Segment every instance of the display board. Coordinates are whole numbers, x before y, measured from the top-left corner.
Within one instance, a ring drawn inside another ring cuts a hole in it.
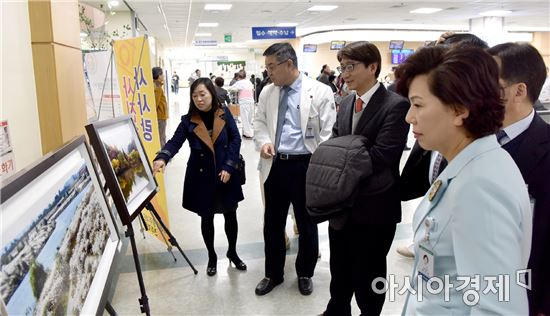
[[[85,138],[81,136],[27,168],[20,171],[3,183],[0,191],[1,243],[0,295],[10,315],[95,315],[104,309],[111,269],[119,243],[118,234],[95,170]]]
[[[153,174],[150,164],[131,117],[127,115],[116,118],[92,123],[86,126],[86,130],[109,189],[121,220],[125,225],[130,224],[133,220],[158,191],[158,186]]]

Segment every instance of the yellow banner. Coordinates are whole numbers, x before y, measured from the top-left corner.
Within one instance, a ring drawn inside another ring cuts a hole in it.
[[[148,41],[144,36],[130,39],[114,41],[113,46],[118,77],[122,104],[125,114],[130,114],[133,119],[146,152],[149,159],[153,159],[160,148],[160,142],[157,118],[152,71]],[[159,187],[159,191],[151,202],[167,227],[169,226],[164,180],[162,173],[158,173],[156,177]],[[162,241],[163,239],[153,217],[150,212],[141,212],[144,218],[150,233]]]

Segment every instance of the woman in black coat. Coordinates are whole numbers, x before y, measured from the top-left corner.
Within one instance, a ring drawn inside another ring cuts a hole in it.
[[[214,214],[223,213],[225,220],[225,230],[228,240],[228,248],[227,257],[240,270],[246,270],[246,266],[238,256],[236,252],[236,246],[238,227],[236,213],[238,202],[244,199],[237,169],[241,140],[235,121],[227,108],[222,106],[216,95],[216,90],[209,78],[198,78],[191,86],[191,100],[188,114],[183,116],[175,134],[155,157],[153,165],[154,172],[161,170],[177,153],[187,139],[191,150],[185,175],[182,206],[187,209],[201,216],[201,230],[205,244],[208,250],[209,259],[206,273],[210,276],[215,275],[217,270],[217,257],[214,247]]]

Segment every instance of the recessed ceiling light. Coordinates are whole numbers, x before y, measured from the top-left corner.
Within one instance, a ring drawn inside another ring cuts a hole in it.
[[[198,37],[208,37],[212,36],[212,33],[196,33],[195,36]]]
[[[116,0],[112,0],[108,2],[108,5],[111,7],[115,7],[119,5],[119,2]]]
[[[232,4],[207,4],[204,6],[204,10],[230,10],[232,6]]]
[[[200,23],[199,22],[198,27],[218,27],[219,24],[217,23]]]
[[[285,22],[277,24],[277,26],[282,27],[293,27],[298,25],[298,23],[290,22]]]
[[[479,15],[484,16],[502,16],[507,15],[511,13],[512,13],[512,11],[506,10],[489,10],[491,11],[487,11],[479,13]]]
[[[307,10],[312,11],[331,11],[337,8],[339,6],[333,5],[316,5],[307,9]]]
[[[410,11],[410,13],[417,14],[429,14],[441,11],[443,9],[439,8],[420,8],[418,9],[417,9]]]

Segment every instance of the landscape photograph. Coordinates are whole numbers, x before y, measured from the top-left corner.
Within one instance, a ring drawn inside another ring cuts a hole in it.
[[[17,201],[3,205],[2,215],[18,213],[16,224],[11,226],[8,238],[4,239],[4,231],[0,259],[1,264],[0,277],[0,296],[5,303],[10,315],[79,315],[86,299],[107,242],[111,234],[98,196],[89,171],[85,161],[81,159],[75,166],[74,162],[70,168],[58,168],[65,171],[60,177],[58,172],[52,179],[38,179],[50,185],[45,196],[41,196],[38,202],[25,205],[25,201],[35,199],[36,192],[40,191],[34,180],[16,196]],[[24,205],[29,208],[14,207]],[[13,233],[14,227],[18,228],[17,232]]]

